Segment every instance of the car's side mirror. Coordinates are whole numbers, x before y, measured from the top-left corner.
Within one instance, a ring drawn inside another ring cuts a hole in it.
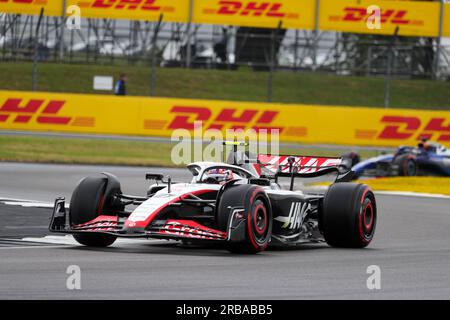
[[[164,177],[164,175],[162,174],[147,173],[145,177],[146,180],[151,180],[162,181]]]

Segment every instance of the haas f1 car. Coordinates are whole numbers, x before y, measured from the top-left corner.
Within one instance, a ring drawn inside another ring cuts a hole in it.
[[[354,178],[365,176],[375,176],[379,177],[388,176],[450,176],[450,150],[444,146],[439,144],[423,140],[415,147],[403,146],[398,148],[394,154],[385,154],[362,161],[357,153],[350,153],[343,156],[343,166],[347,169],[351,169],[354,173]]]
[[[178,183],[161,174],[147,174],[145,178],[156,181],[149,187],[146,197],[131,196],[122,193],[120,183],[115,176],[105,173],[85,178],[79,182],[72,195],[68,211],[65,207],[64,198],[56,199],[49,228],[52,232],[73,234],[74,238],[82,245],[98,247],[110,246],[118,237],[136,237],[180,240],[186,242],[215,242],[234,253],[257,253],[266,249],[268,245],[290,246],[305,243],[325,242],[334,247],[364,248],[373,240],[377,218],[377,207],[374,194],[367,185],[350,183],[352,172],[340,173],[341,158],[259,155],[253,160],[248,159],[241,163],[201,162],[189,164],[187,168],[193,176],[190,183]],[[312,194],[294,191],[294,181],[298,178],[312,178],[336,173],[336,179],[325,194]],[[290,182],[290,186],[283,190],[279,181],[281,177]]]

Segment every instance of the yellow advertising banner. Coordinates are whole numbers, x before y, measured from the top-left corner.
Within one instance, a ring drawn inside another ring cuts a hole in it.
[[[195,1],[193,16],[194,23],[198,23],[228,25],[258,27],[276,28],[281,20],[283,28],[304,29],[313,29],[315,17],[315,0],[261,0],[257,1],[253,0],[203,0],[201,1]]]
[[[450,111],[432,111],[397,109],[387,109],[328,106],[296,105],[219,101],[136,97],[121,97],[101,95],[63,94],[8,91],[0,91],[0,129],[51,131],[79,133],[90,133],[157,136],[170,137],[176,129],[194,130],[196,121],[202,121],[202,130],[213,129],[220,130],[226,136],[227,129],[252,129],[258,132],[278,130],[281,141],[290,142],[377,146],[395,146],[403,144],[415,145],[420,137],[427,137],[450,147]]]
[[[366,0],[320,0],[320,7],[319,30],[333,30],[345,32],[377,34],[393,35],[396,27],[399,27],[399,35],[408,36],[437,36],[439,23],[439,2],[405,1],[388,1]],[[375,11],[369,10],[370,6],[373,9],[380,8],[380,20],[379,29],[376,25],[375,16]]]
[[[410,36],[438,36],[440,6],[439,2],[417,1],[359,0],[319,0],[318,30],[345,32],[392,35],[395,29],[399,26],[399,35]],[[289,29],[305,29],[310,30],[315,27],[316,11],[316,0],[194,0],[192,4],[192,18],[194,23],[275,28],[282,22],[282,27]],[[81,10],[81,17],[88,18],[99,18],[156,21],[163,15],[164,22],[176,22],[185,23],[189,21],[190,13],[190,0],[66,0],[66,7],[77,5]],[[23,14],[38,14],[41,8],[45,8],[44,14],[48,16],[58,16],[62,15],[63,0],[0,0],[0,12]],[[450,4],[444,4],[443,35],[450,36]],[[378,28],[376,22],[374,8],[380,8],[380,23]]]
[[[56,0],[0,0],[0,13],[13,13],[20,14],[39,15],[41,8],[44,8],[44,15],[49,16],[61,16],[63,12],[63,5],[62,1]]]
[[[443,26],[442,30],[443,32],[443,36],[448,37],[450,37],[450,4],[444,4],[444,9],[443,22]]]
[[[163,15],[163,21],[176,22],[187,22],[189,17],[189,0],[67,0],[67,6],[76,5],[80,7],[82,18],[98,18],[119,19],[136,20],[157,21],[160,15]]]

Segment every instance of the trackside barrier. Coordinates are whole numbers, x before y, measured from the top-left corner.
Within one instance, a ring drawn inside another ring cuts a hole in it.
[[[424,36],[437,37],[439,33],[439,19],[440,7],[439,2],[417,1],[359,0],[206,0],[53,0],[0,0],[0,12],[5,13],[28,14],[39,14],[40,8],[45,8],[45,15],[52,16],[62,16],[64,2],[67,8],[72,5],[80,6],[82,18],[100,18],[157,21],[162,13],[166,22],[174,22],[204,24],[212,24],[276,28],[281,20],[283,28],[313,30],[317,25],[318,30],[331,30],[341,32],[366,33],[392,35],[396,27],[399,26],[399,35],[408,36]],[[368,29],[366,22],[368,17],[367,8],[373,4],[381,8],[381,29]],[[443,36],[450,36],[450,4],[444,4]],[[191,10],[190,1],[193,1]],[[316,7],[319,11],[316,15]]]
[[[203,129],[217,129],[225,133],[229,128],[242,129],[268,130],[275,129],[280,130],[280,140],[284,142],[318,143],[329,144],[377,146],[396,146],[402,144],[416,144],[419,137],[427,137],[450,147],[450,111],[430,111],[399,109],[386,109],[355,107],[298,105],[201,100],[136,97],[121,97],[100,95],[42,93],[11,91],[0,91],[0,129],[13,130],[48,131],[80,133],[154,136],[170,137],[175,129],[194,130],[194,121],[203,121]]]

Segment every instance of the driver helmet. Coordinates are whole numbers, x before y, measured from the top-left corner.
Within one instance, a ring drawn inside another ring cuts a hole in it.
[[[207,182],[214,183],[222,184],[227,182],[228,181],[235,179],[237,175],[235,175],[232,171],[232,170],[221,168],[223,169],[212,169],[205,173],[204,179],[203,180]]]
[[[430,146],[430,144],[427,138],[421,138],[420,142],[419,142],[418,146],[420,149],[429,150]]]

